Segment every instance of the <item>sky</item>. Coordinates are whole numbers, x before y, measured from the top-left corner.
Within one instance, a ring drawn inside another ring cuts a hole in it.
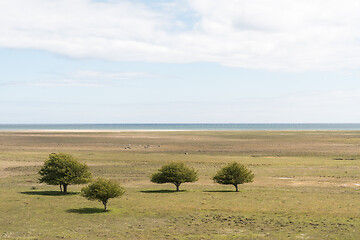
[[[31,123],[360,123],[360,0],[229,0],[225,1],[205,0],[154,0],[150,1],[100,0],[0,0],[0,124]]]

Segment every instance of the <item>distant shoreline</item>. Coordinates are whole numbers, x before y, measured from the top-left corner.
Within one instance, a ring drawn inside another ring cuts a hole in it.
[[[322,130],[180,130],[176,129],[158,130],[104,130],[98,129],[100,130],[90,129],[87,130],[85,129],[78,130],[74,129],[68,129],[70,130],[64,129],[60,129],[30,130],[6,130],[0,129],[0,133],[124,133],[139,132],[137,133],[146,132],[356,132],[360,131],[360,130],[326,130],[328,129]]]
[[[207,123],[179,124],[171,123],[164,124],[156,123],[158,124],[151,123],[153,124],[0,124],[0,131],[31,131],[76,132],[118,132],[141,131],[360,131],[360,123],[250,123]]]

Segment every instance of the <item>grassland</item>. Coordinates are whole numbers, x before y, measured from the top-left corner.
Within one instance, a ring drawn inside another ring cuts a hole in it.
[[[178,132],[0,132],[0,239],[207,239],[360,239],[360,132],[320,131],[265,131],[203,132]],[[77,194],[82,186],[69,186],[70,195],[59,195],[57,186],[49,186],[37,183],[37,172],[48,154],[54,152],[71,153],[81,161],[87,163],[94,175],[115,179],[125,187],[126,193],[122,198],[109,200],[110,212],[103,213],[101,203],[89,201]],[[171,161],[182,161],[199,170],[199,182],[181,185],[182,192],[173,192],[174,185],[157,185],[149,182],[149,175],[165,163]],[[209,178],[220,168],[233,160],[247,165],[255,174],[254,182],[240,186],[240,192],[235,194],[233,187],[214,184]]]

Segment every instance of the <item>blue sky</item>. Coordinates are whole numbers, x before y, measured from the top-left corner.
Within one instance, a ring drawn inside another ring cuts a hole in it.
[[[35,0],[31,2],[23,0],[5,0],[0,3],[0,123],[196,123],[200,122],[251,123],[271,123],[360,122],[358,107],[360,103],[360,18],[357,13],[360,6],[356,1],[312,1],[308,0],[300,1],[285,0],[265,1],[230,0],[223,3],[210,0],[145,1]]]

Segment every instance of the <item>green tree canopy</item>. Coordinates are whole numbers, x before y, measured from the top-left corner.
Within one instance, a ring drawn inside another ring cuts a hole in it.
[[[179,191],[179,187],[181,183],[190,182],[194,182],[198,180],[197,171],[191,168],[187,167],[184,163],[180,162],[173,162],[163,166],[156,172],[150,177],[151,182],[162,184],[165,183],[171,183],[175,185],[176,186],[176,190]]]
[[[214,177],[212,178],[216,183],[230,185],[234,185],[236,189],[236,192],[238,192],[238,184],[242,184],[252,182],[254,177],[254,175],[251,170],[247,169],[246,166],[242,165],[238,163],[234,162],[229,164],[218,171]]]
[[[91,179],[91,173],[87,165],[79,162],[72,156],[68,154],[62,153],[56,154],[50,154],[48,160],[44,162],[44,166],[40,169],[39,173],[41,177],[39,179],[40,182],[44,182],[50,185],[59,185],[62,192],[62,187],[65,194],[67,193],[67,186],[73,184],[83,184],[89,182]]]
[[[83,188],[82,188],[81,192],[82,196],[83,196],[90,200],[97,200],[103,203],[104,207],[104,211],[107,211],[107,204],[109,199],[121,196],[125,193],[124,189],[116,182],[115,182],[111,180],[101,178],[97,178],[94,182]]]

